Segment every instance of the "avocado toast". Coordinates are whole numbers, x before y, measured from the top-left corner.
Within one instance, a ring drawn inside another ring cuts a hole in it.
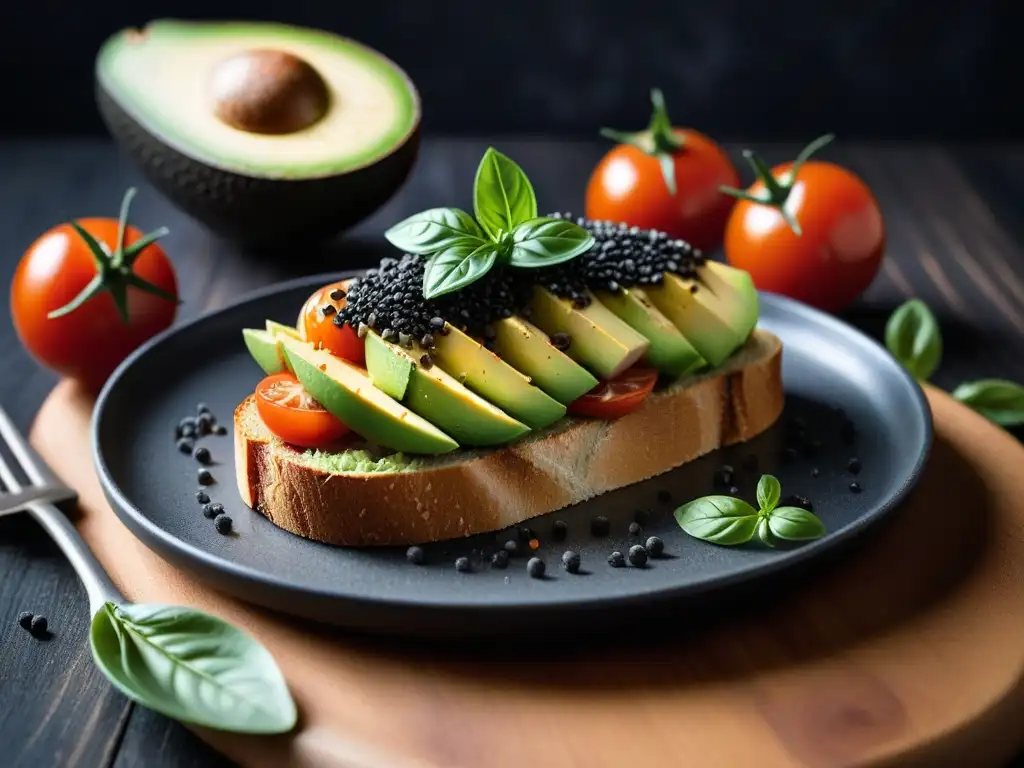
[[[359,277],[323,287],[307,300],[295,328],[269,320],[265,329],[244,329],[245,344],[267,376],[235,410],[236,476],[243,501],[281,527],[311,539],[347,546],[415,544],[497,530],[669,470],[719,447],[747,440],[768,428],[782,411],[781,344],[772,334],[756,329],[758,298],[748,274],[704,258],[686,243],[655,232],[557,214],[539,218],[530,181],[511,160],[489,149],[476,176],[474,217],[457,209],[430,209],[392,227],[387,238],[404,252]]]

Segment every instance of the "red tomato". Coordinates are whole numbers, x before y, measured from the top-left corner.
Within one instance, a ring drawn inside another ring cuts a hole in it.
[[[173,267],[160,245],[143,243],[141,250],[134,245],[143,239],[143,233],[125,223],[134,190],[130,188],[124,197],[120,221],[104,218],[86,218],[75,221],[95,242],[91,244],[70,223],[57,226],[40,236],[23,255],[11,284],[11,310],[14,327],[23,345],[41,363],[67,377],[78,379],[93,393],[99,390],[116,366],[138,346],[173,323],[178,308],[178,285]],[[163,229],[146,237],[147,243],[166,233]],[[119,227],[124,224],[123,242],[119,242]],[[98,262],[105,266],[99,278]]]
[[[334,323],[337,310],[345,306],[344,292],[347,280],[322,287],[309,297],[301,310],[298,327],[306,341],[313,343],[315,347],[325,349],[336,356],[361,365],[364,360],[364,344],[352,327],[347,324],[339,326]],[[330,307],[325,314],[324,307]],[[338,295],[333,299],[332,294]]]
[[[306,448],[313,448],[328,445],[349,432],[349,428],[314,400],[291,373],[279,373],[265,378],[257,385],[256,392],[257,410],[266,427],[282,441]]]
[[[729,265],[748,271],[758,289],[785,295],[828,312],[841,312],[869,287],[880,268],[886,243],[884,220],[877,201],[865,183],[850,171],[829,162],[805,162],[810,153],[830,140],[830,135],[810,145],[795,162],[778,165],[770,170],[776,191],[769,191],[761,172],[757,181],[744,193],[732,213],[726,230],[725,255]]]
[[[639,366],[634,366],[613,379],[602,383],[570,404],[567,409],[574,414],[606,419],[613,419],[637,410],[650,393],[655,385],[658,375],[655,370]]]
[[[602,158],[591,175],[586,192],[586,216],[592,219],[624,222],[640,228],[662,230],[672,237],[685,240],[697,249],[707,252],[717,249],[721,244],[727,220],[735,201],[719,192],[721,186],[737,186],[739,177],[729,157],[719,145],[707,136],[696,131],[671,126],[660,90],[651,92],[654,112],[648,129],[632,135],[606,130],[603,134],[620,142]]]

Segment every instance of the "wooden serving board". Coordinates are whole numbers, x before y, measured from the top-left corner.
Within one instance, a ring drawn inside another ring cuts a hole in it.
[[[122,591],[132,600],[193,605],[246,627],[272,650],[287,677],[301,711],[300,726],[287,737],[245,737],[204,730],[199,735],[243,766],[315,768],[459,768],[672,766],[811,767],[868,765],[999,766],[1020,746],[1024,731],[1024,449],[1013,438],[936,390],[927,391],[936,422],[936,440],[925,477],[912,500],[864,546],[843,556],[779,603],[753,606],[730,619],[683,635],[660,626],[623,626],[622,635],[635,641],[620,649],[453,654],[348,638],[333,629],[309,627],[225,597],[166,563],[134,538],[106,505],[92,467],[87,434],[92,401],[66,382],[49,395],[30,437],[44,459],[81,494],[80,530]]]

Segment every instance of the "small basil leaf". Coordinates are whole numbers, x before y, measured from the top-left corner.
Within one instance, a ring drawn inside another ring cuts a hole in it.
[[[778,507],[767,518],[768,526],[772,535],[780,539],[795,541],[800,541],[820,538],[826,531],[824,525],[820,519],[812,513],[799,507]]]
[[[493,243],[472,240],[467,242],[457,242],[434,254],[427,263],[424,275],[423,292],[424,298],[430,299],[459,290],[484,276],[493,266],[499,253]]]
[[[539,217],[519,224],[513,232],[513,245],[508,262],[513,266],[523,268],[536,268],[549,266],[565,262],[585,252],[593,246],[594,238],[588,231],[572,222],[561,219]]]
[[[1024,424],[1024,387],[1014,382],[998,379],[987,379],[962,383],[952,393],[953,397],[1000,426],[1011,427]]]
[[[747,542],[754,536],[759,517],[755,509],[743,500],[731,497],[714,495],[699,498],[678,508],[674,514],[678,524],[689,535],[709,542],[724,545],[735,545]]]
[[[775,544],[770,531],[767,517],[761,517],[758,522],[757,527],[757,535],[761,542],[767,546],[774,548]]]
[[[474,209],[477,221],[490,238],[497,240],[501,231],[510,232],[519,224],[537,216],[537,201],[532,185],[523,170],[511,159],[492,148],[488,148],[479,164],[474,184]]]
[[[385,232],[385,236],[395,247],[412,254],[423,255],[435,252],[471,237],[484,241],[484,233],[468,213],[458,208],[434,208],[416,214],[396,224]]]
[[[226,731],[263,734],[290,732],[297,720],[296,707],[282,675],[270,653],[248,634],[217,618],[192,609],[160,605],[118,605],[108,602],[93,616],[90,638],[94,661],[113,685],[134,701],[174,719]]]
[[[904,303],[890,316],[885,329],[885,345],[892,355],[917,379],[925,381],[934,373],[941,360],[943,348],[940,330],[935,317],[923,302],[917,299],[911,299]]]
[[[781,486],[778,480],[774,476],[765,474],[761,477],[758,483],[757,490],[757,501],[761,510],[765,512],[769,512],[777,506],[781,495]]]

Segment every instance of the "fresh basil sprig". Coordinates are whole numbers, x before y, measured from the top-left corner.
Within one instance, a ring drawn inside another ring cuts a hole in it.
[[[885,329],[885,342],[888,349],[907,370],[917,379],[926,380],[933,374],[941,361],[943,346],[938,324],[934,316],[925,303],[917,299],[910,299],[903,304],[890,316]]]
[[[570,221],[539,216],[535,192],[527,176],[515,162],[492,147],[487,149],[476,172],[473,195],[476,220],[468,213],[458,208],[435,208],[413,215],[390,228],[384,235],[393,245],[409,253],[429,257],[424,274],[423,296],[430,299],[459,290],[481,278],[499,263],[518,268],[542,268],[565,262],[589,250],[594,244],[593,235]]]
[[[774,547],[778,540],[797,542],[820,538],[827,531],[822,521],[812,513],[799,507],[777,507],[782,493],[779,481],[773,475],[762,475],[757,486],[758,510],[742,499],[721,495],[714,495],[698,498],[678,508],[674,514],[677,522],[688,535],[708,542],[726,546],[733,546],[747,543],[756,536],[767,546]]]
[[[939,366],[942,354],[942,339],[938,322],[925,303],[918,299],[909,299],[893,312],[886,325],[885,344],[890,353],[918,380],[927,381]],[[1024,426],[1024,385],[998,378],[989,378],[962,383],[952,391],[951,396],[994,423],[1004,427]]]
[[[285,681],[271,654],[251,636],[215,617],[189,608],[160,605],[120,605],[107,601],[93,617],[90,634],[93,658],[104,675],[125,695],[144,706],[178,720],[220,730],[259,734],[286,733],[294,728],[298,713]]]

